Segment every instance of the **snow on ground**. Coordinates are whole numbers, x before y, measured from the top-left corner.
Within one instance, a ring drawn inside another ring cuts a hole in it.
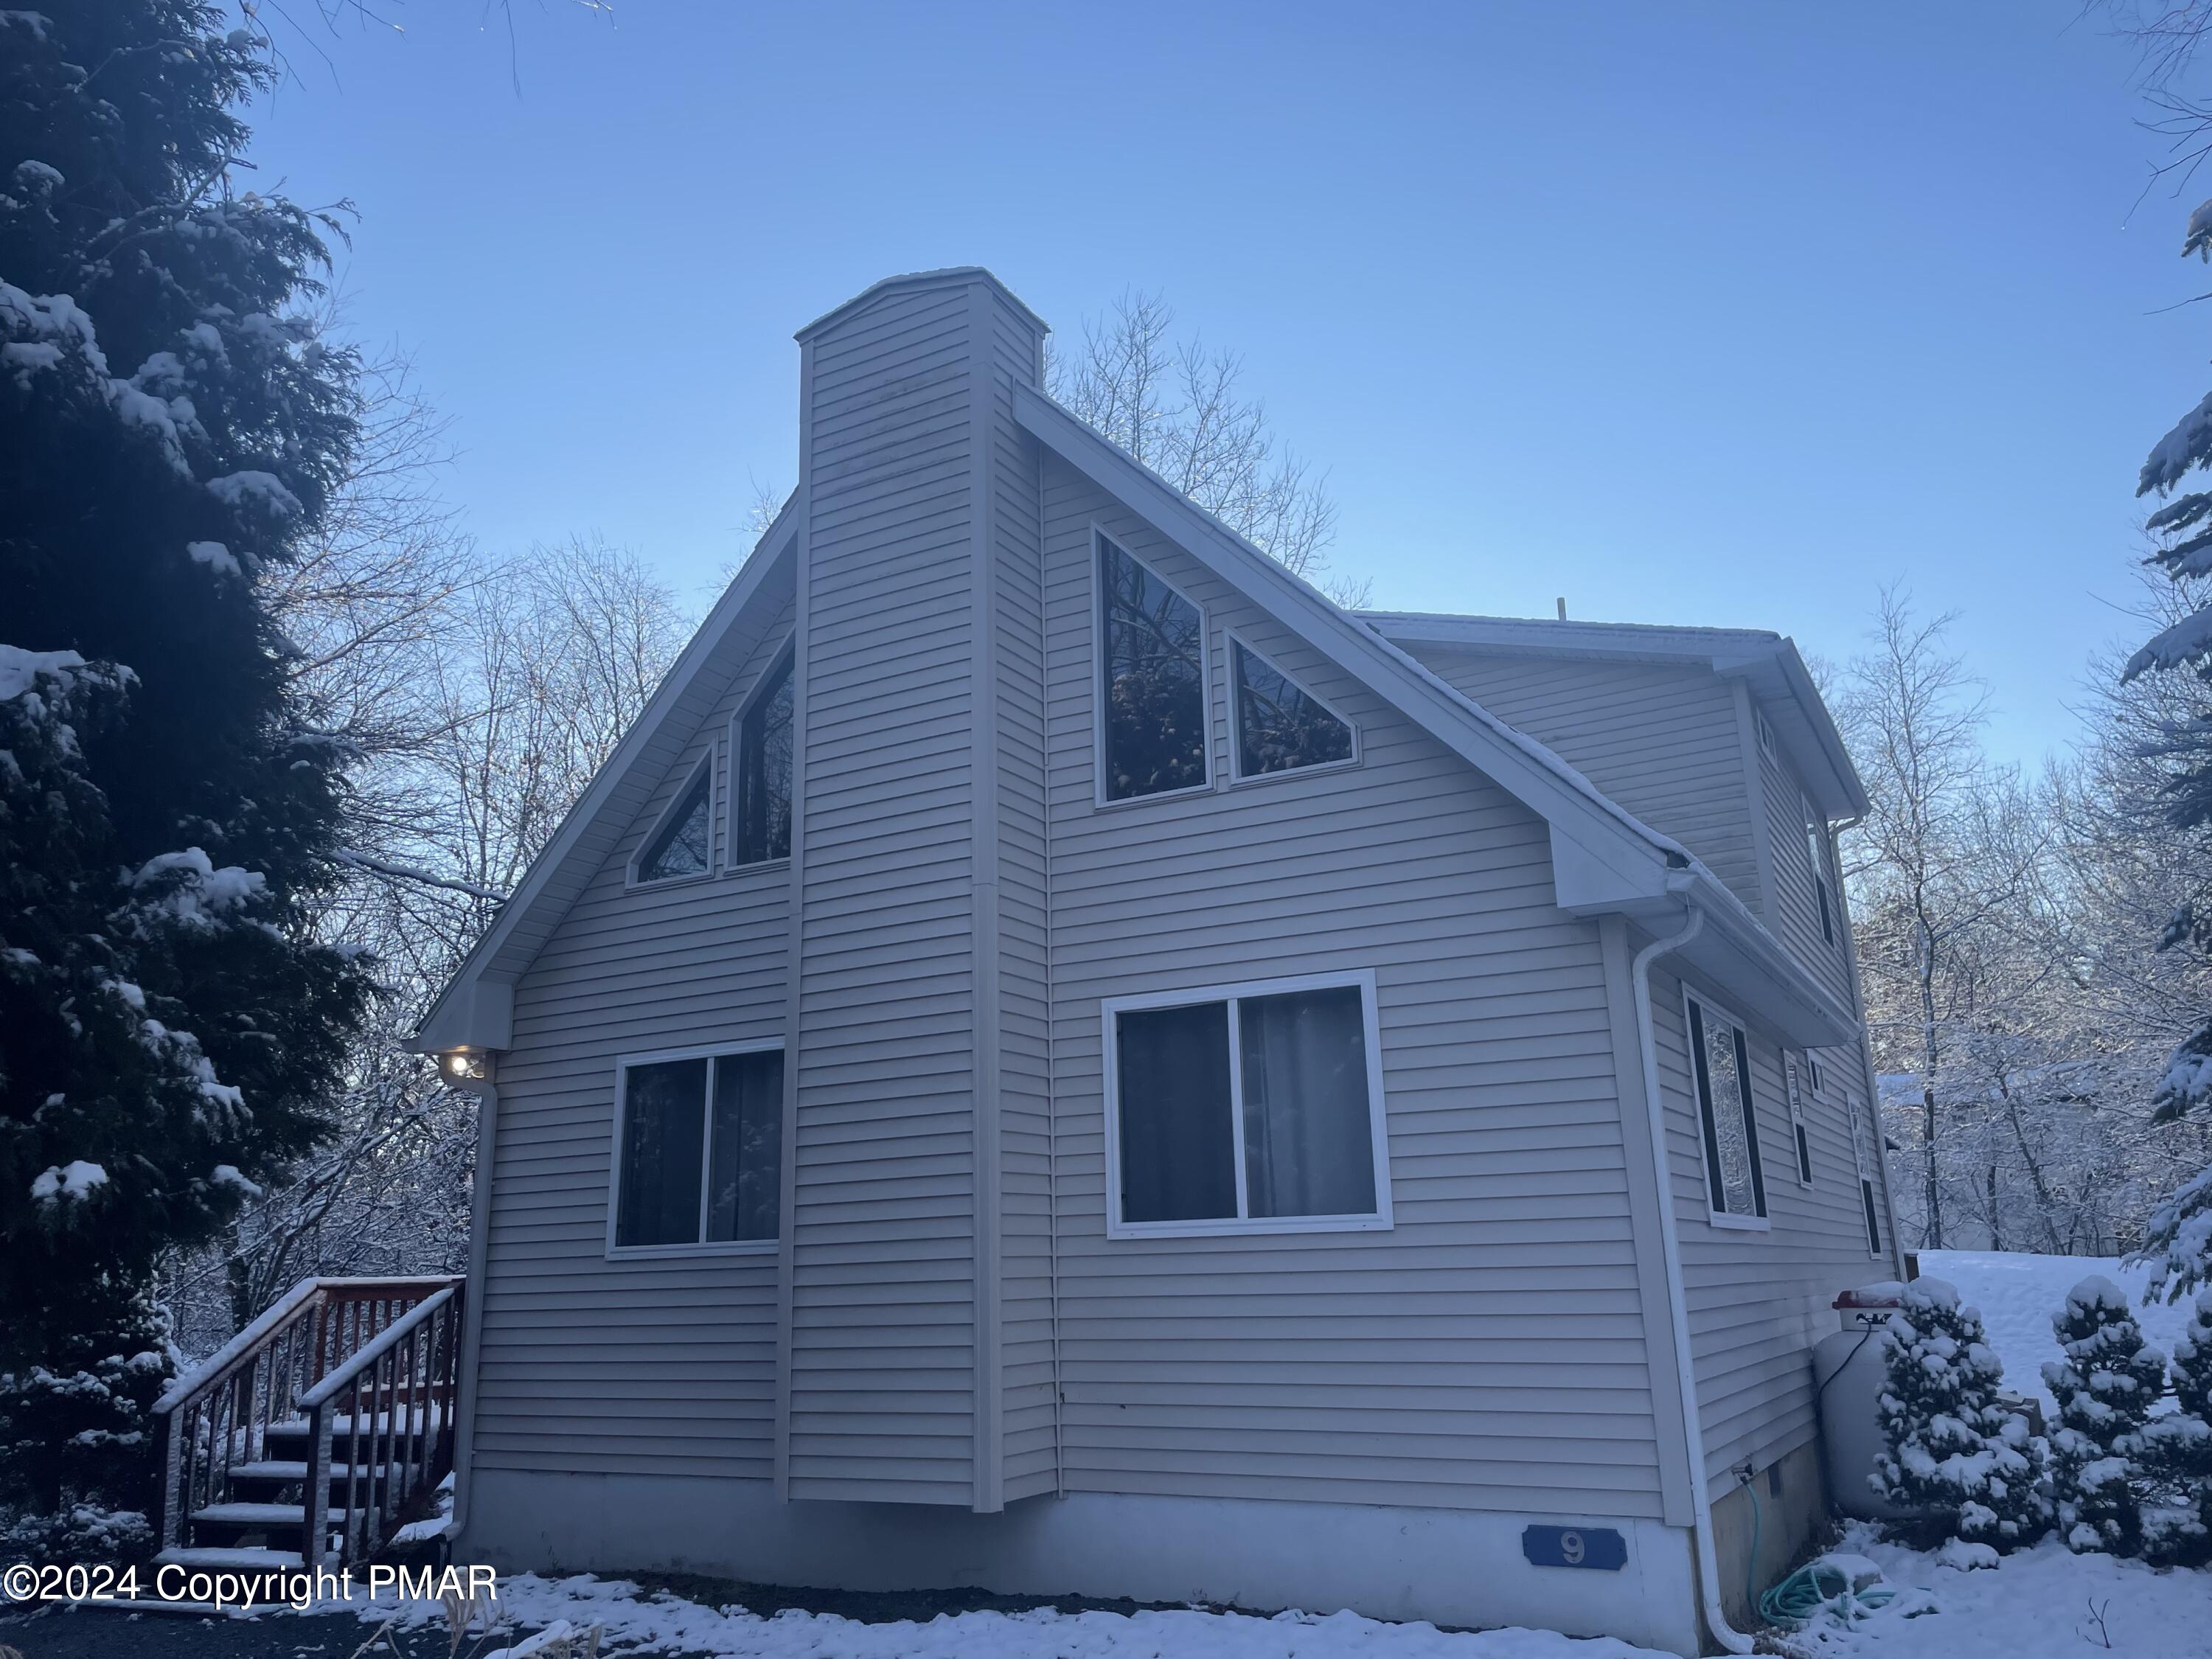
[[[2074,1555],[2054,1540],[2002,1559],[1994,1570],[1963,1571],[1940,1564],[1936,1556],[1882,1543],[1874,1528],[1855,1523],[1838,1549],[1869,1558],[1881,1569],[1886,1584],[1902,1589],[1895,1601],[1847,1630],[1819,1624],[1784,1639],[1785,1650],[1803,1659],[2088,1659],[2114,1653],[2132,1659],[2204,1659],[2212,1655],[2212,1573],[2187,1568],[2161,1571],[2101,1554]]]
[[[790,1610],[763,1617],[734,1606],[718,1608],[589,1575],[552,1580],[526,1574],[501,1580],[497,1607],[514,1625],[531,1630],[565,1621],[576,1632],[603,1626],[602,1654],[704,1654],[720,1659],[1669,1659],[1654,1650],[1607,1638],[1579,1639],[1522,1628],[1455,1634],[1421,1623],[1388,1624],[1346,1612],[1321,1615],[1291,1612],[1268,1617],[1196,1610],[1061,1613],[1048,1608],[1018,1613],[969,1612],[927,1620],[872,1623]],[[437,1601],[398,1603],[401,1627],[446,1627],[446,1609]],[[372,1607],[350,1604],[366,1623],[392,1618],[395,1604],[386,1600]],[[349,1603],[324,1603],[317,1611],[339,1610]],[[519,1650],[526,1645],[518,1633],[507,1637]]]
[[[2144,1305],[2142,1299],[2148,1268],[2123,1267],[2120,1258],[2042,1255],[2017,1253],[1929,1250],[1919,1253],[1921,1275],[1953,1282],[1966,1304],[1979,1309],[1991,1344],[2003,1364],[2005,1385],[2016,1393],[2042,1400],[2047,1411],[2055,1404],[2040,1380],[2043,1363],[2062,1358],[2051,1322],[2073,1286],[2094,1273],[2110,1279],[2127,1292],[2147,1340],[2167,1355],[2188,1322],[2191,1304]],[[2204,1651],[2212,1655],[2212,1638]]]

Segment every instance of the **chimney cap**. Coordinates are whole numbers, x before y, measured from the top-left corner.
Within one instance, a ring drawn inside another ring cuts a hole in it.
[[[979,265],[966,265],[886,276],[796,331],[794,339],[805,342],[853,311],[887,294],[899,290],[957,288],[981,283],[991,289],[1042,333],[1050,332],[1050,326],[988,269]]]

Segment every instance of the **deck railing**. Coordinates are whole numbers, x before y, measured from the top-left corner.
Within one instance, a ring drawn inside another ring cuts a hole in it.
[[[465,1278],[438,1277],[304,1279],[210,1358],[174,1381],[154,1407],[163,1470],[158,1534],[162,1548],[180,1547],[194,1511],[227,1498],[234,1470],[270,1464],[270,1434],[296,1429],[307,1396],[359,1398],[361,1378],[370,1370],[408,1402],[406,1449],[415,1467],[398,1484],[402,1504],[449,1469]],[[302,1488],[303,1537],[311,1542],[327,1534],[317,1527],[331,1504],[310,1468]],[[385,1529],[361,1528],[351,1488],[347,1492],[342,1531],[381,1541]],[[309,1449],[328,1443],[337,1425],[327,1408],[307,1420]],[[354,1425],[349,1446],[362,1438]],[[397,1414],[380,1404],[374,1413]]]

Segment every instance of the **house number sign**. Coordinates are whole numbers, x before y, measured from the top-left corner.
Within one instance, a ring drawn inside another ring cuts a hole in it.
[[[1625,1565],[1626,1556],[1624,1535],[1612,1528],[1530,1525],[1524,1529],[1522,1540],[1523,1554],[1532,1565],[1620,1571]]]

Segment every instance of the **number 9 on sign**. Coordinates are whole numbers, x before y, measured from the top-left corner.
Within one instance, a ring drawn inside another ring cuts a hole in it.
[[[1601,1528],[1571,1528],[1531,1524],[1523,1532],[1522,1547],[1525,1558],[1534,1565],[1619,1571],[1626,1565],[1626,1540],[1617,1529]]]

